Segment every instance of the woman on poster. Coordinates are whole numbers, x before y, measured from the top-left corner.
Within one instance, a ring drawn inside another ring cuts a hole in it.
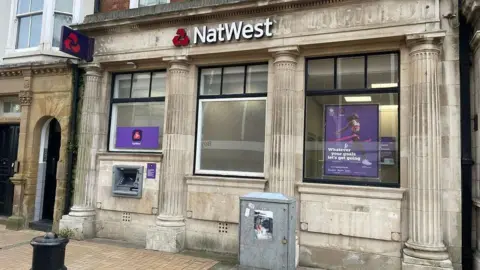
[[[343,138],[338,139],[337,141],[341,141],[349,139],[353,140],[352,141],[352,150],[360,152],[362,156],[362,164],[366,166],[371,166],[372,164],[367,158],[365,149],[362,142],[360,140],[360,118],[357,113],[354,113],[348,117],[347,120],[347,125],[341,129],[336,132],[337,135],[341,135],[346,130],[350,129],[351,133],[351,135]]]

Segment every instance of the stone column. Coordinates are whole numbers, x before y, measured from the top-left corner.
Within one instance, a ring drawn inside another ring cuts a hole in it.
[[[85,86],[81,110],[80,127],[78,131],[78,151],[74,187],[73,206],[69,214],[62,217],[60,224],[60,230],[66,228],[74,230],[76,239],[80,239],[91,238],[95,236],[95,219],[96,165],[96,154],[100,146],[101,136],[103,136],[101,124],[105,113],[104,109],[105,107],[106,98],[101,88],[101,80],[102,74],[99,64],[91,64],[85,67],[86,72],[85,79]]]
[[[167,75],[167,86],[164,129],[163,140],[163,161],[161,173],[161,181],[159,207],[159,213],[155,227],[151,228],[147,231],[146,242],[146,248],[155,250],[171,252],[178,252],[184,249],[185,235],[186,185],[185,176],[188,151],[188,140],[190,137],[190,124],[192,119],[191,108],[195,103],[195,94],[189,86],[189,71],[190,67],[186,58],[180,58],[179,57],[163,59],[170,63]]]
[[[22,213],[23,209],[22,208],[26,182],[26,175],[29,167],[27,163],[28,152],[27,151],[27,138],[29,127],[29,122],[31,109],[32,97],[33,95],[31,91],[31,78],[32,74],[31,70],[23,70],[24,82],[24,91],[19,93],[19,100],[21,107],[20,130],[19,135],[17,159],[19,163],[19,172],[14,175],[10,180],[14,185],[14,194],[12,212],[13,214],[7,220],[6,228],[12,230],[19,230],[25,227],[26,220]]]
[[[410,49],[410,86],[411,100],[410,138],[408,164],[409,194],[409,238],[403,251],[404,255],[401,269],[453,269],[443,241],[443,233],[441,221],[442,202],[440,169],[441,163],[441,137],[440,130],[441,124],[440,113],[439,80],[437,72],[440,61],[440,45],[441,37],[416,36],[407,38],[407,44]]]
[[[472,197],[475,216],[471,217],[475,220],[476,229],[475,227],[476,235],[476,247],[473,258],[473,268],[476,270],[480,270],[480,184],[480,165],[478,164],[478,160],[480,156],[480,133],[477,131],[472,134],[472,140],[475,142],[473,151],[477,158],[477,162],[473,167],[473,174]],[[480,31],[476,31],[471,41],[471,50],[473,54],[473,64],[472,66],[473,70],[472,75],[473,84],[469,90],[474,93],[475,98],[474,102],[474,113],[478,114],[480,107],[480,93],[476,91],[480,85],[480,50],[479,52],[480,44]]]
[[[270,107],[271,119],[271,140],[269,174],[269,191],[281,193],[292,198],[295,194],[295,132],[296,128],[295,117],[297,98],[296,99],[297,92],[295,89],[295,75],[297,63],[298,51],[298,47],[289,47],[269,50],[274,54],[274,82],[271,94],[272,95]]]

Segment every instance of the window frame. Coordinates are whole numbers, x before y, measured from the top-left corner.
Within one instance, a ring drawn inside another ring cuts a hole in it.
[[[153,73],[159,73],[164,72],[166,76],[165,77],[165,89],[167,90],[167,69],[161,69],[157,70],[146,70],[127,72],[120,72],[112,73],[111,76],[110,106],[107,137],[107,152],[116,153],[126,153],[133,154],[137,152],[144,154],[163,154],[163,146],[160,150],[142,149],[115,149],[115,146],[111,147],[112,137],[117,133],[112,131],[113,117],[113,108],[114,104],[130,104],[135,103],[158,102],[163,102],[166,106],[166,91],[164,96],[158,97],[134,98],[114,98],[115,93],[115,81],[117,76],[122,75],[131,75],[130,91],[130,95],[132,94],[133,80],[134,74],[145,73],[150,73],[150,80],[149,97],[151,94],[151,92]],[[165,124],[165,118],[162,124],[162,129]],[[165,114],[165,108],[164,110],[164,116]]]
[[[132,9],[141,7],[139,5],[140,0],[130,0],[130,4],[129,8]],[[171,3],[171,0],[168,0],[168,3],[164,3],[162,4],[167,4]]]
[[[401,181],[401,167],[400,152],[401,140],[400,135],[401,117],[400,112],[401,100],[400,96],[401,92],[401,55],[399,50],[392,51],[383,51],[367,53],[334,55],[317,57],[305,57],[305,64],[304,79],[305,91],[304,102],[305,106],[304,111],[304,125],[303,148],[302,173],[302,179],[303,183],[331,184],[357,186],[367,186],[395,188],[399,188]],[[398,183],[387,183],[356,180],[348,180],[328,179],[324,176],[315,178],[306,178],[306,161],[305,157],[306,149],[306,142],[309,135],[307,128],[307,110],[306,106],[308,97],[315,96],[343,96],[347,95],[352,96],[373,95],[376,94],[397,94],[398,111],[397,140],[398,147],[396,154],[398,166],[397,170],[398,176]],[[389,54],[397,54],[397,60],[398,82],[396,87],[374,88],[368,88],[368,56],[388,55]],[[364,88],[344,89],[337,89],[337,64],[338,58],[359,57],[364,57]],[[333,89],[308,89],[308,66],[310,60],[334,59],[334,82]]]
[[[266,124],[265,127],[264,158],[263,171],[259,173],[255,172],[229,171],[215,170],[205,170],[200,168],[201,141],[198,139],[201,138],[201,128],[203,121],[203,117],[201,117],[201,111],[203,103],[219,101],[241,101],[264,100],[266,105],[265,114],[267,120],[268,109],[267,105],[268,95],[269,62],[255,62],[255,63],[222,65],[204,66],[198,66],[197,93],[197,101],[194,152],[193,175],[219,177],[251,178],[258,179],[264,179],[265,175],[265,155],[267,145],[266,140]],[[222,95],[224,69],[231,67],[244,67],[243,90],[243,94],[226,94]],[[267,67],[267,88],[265,93],[246,93],[247,85],[248,67],[253,66],[260,66],[265,64]],[[201,95],[202,70],[220,68],[221,68],[220,94],[216,95]]]
[[[55,14],[69,15],[73,18],[71,24],[75,24],[81,22],[82,18],[81,14],[86,10],[86,6],[82,2],[82,0],[72,0],[72,14],[55,10],[55,6],[56,0],[44,0],[42,12],[39,11],[17,14],[18,4],[20,0],[11,0],[10,17],[7,41],[5,52],[5,58],[9,58],[27,56],[44,53],[48,51],[50,55],[64,57],[68,55],[60,51],[58,47],[54,47],[53,43]],[[17,48],[17,43],[19,35],[19,27],[20,17],[30,16],[32,14],[42,14],[42,21],[39,46],[23,48]]]

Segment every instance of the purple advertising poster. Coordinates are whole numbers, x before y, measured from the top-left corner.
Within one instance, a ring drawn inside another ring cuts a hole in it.
[[[333,176],[344,176],[357,177],[378,178],[379,158],[378,140],[379,138],[379,109],[378,105],[360,105],[325,105],[325,138],[324,161],[324,175]]]
[[[381,164],[390,165],[394,165],[395,163],[396,147],[396,141],[394,137],[381,137],[380,140],[380,162]]]
[[[123,148],[136,149],[134,148],[143,149],[158,149],[159,145],[159,127],[117,127],[116,140],[115,148]]]
[[[156,163],[147,163],[147,177],[145,178],[150,179],[155,179],[156,175]]]

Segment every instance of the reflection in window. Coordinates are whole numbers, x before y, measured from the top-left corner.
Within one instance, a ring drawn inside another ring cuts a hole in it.
[[[159,4],[163,4],[170,3],[170,0],[139,0],[139,7],[155,5]]]
[[[254,65],[213,68],[202,68],[200,74],[201,79],[199,93],[199,102],[197,146],[195,172],[202,174],[251,176],[262,176],[264,169],[265,119],[266,109],[266,98],[268,75],[268,65]]]
[[[305,180],[314,181],[340,183],[355,183],[388,186],[398,186],[399,180],[399,110],[398,106],[399,92],[398,80],[399,76],[397,53],[388,53],[349,57],[338,57],[326,59],[317,59],[307,60],[307,89],[316,91],[306,91],[304,174]],[[318,74],[327,74],[330,79],[328,87],[325,87],[327,80]],[[329,67],[334,70],[333,66],[337,67],[337,73],[328,72]],[[336,82],[336,87],[330,88]],[[376,88],[374,93],[370,88]],[[333,94],[331,89],[337,89]]]
[[[114,75],[114,90],[112,102],[110,132],[109,151],[160,151],[162,147],[165,102],[166,72],[143,72],[141,73],[118,74]]]

